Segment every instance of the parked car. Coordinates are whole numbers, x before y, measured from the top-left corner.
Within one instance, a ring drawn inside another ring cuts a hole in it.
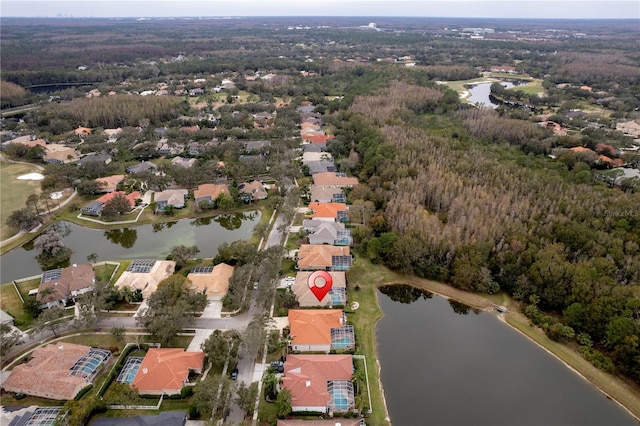
[[[231,379],[233,380],[237,380],[238,375],[239,371],[237,367],[235,367],[232,371],[231,375]]]

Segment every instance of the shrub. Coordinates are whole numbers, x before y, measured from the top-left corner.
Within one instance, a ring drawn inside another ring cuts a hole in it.
[[[186,386],[182,388],[180,394],[181,398],[188,398],[193,395],[193,387],[191,386]]]
[[[93,384],[89,384],[89,385],[82,389],[80,391],[75,397],[74,400],[78,401],[79,400],[93,388]]]

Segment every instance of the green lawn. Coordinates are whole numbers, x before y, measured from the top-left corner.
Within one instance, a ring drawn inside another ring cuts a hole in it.
[[[376,324],[383,314],[378,304],[377,295],[377,287],[385,283],[397,281],[399,276],[382,266],[372,264],[366,259],[357,257],[352,268],[347,274],[347,280],[349,288],[349,294],[348,309],[354,301],[359,303],[359,308],[348,314],[348,321],[354,325],[356,336],[356,354],[365,355],[370,386],[372,405],[372,411],[367,420],[367,424],[378,425],[390,424],[386,418],[385,405],[379,384],[380,380],[378,369],[376,346]],[[355,290],[356,285],[359,289]]]
[[[40,194],[40,181],[34,181],[18,180],[16,177],[33,172],[38,172],[38,169],[33,165],[9,163],[5,161],[0,161],[0,191],[3,195],[0,198],[0,217],[3,221],[0,225],[0,240],[3,240],[15,234],[15,230],[12,229],[5,224],[6,219],[14,211],[26,206],[25,203],[30,194]]]
[[[23,309],[23,305],[15,289],[11,283],[0,285],[0,308],[15,318],[15,326],[25,331],[34,322],[30,315],[26,314]]]
[[[116,265],[104,264],[102,265],[94,266],[94,270],[96,274],[96,280],[104,282],[108,282],[116,267]]]
[[[545,92],[542,86],[542,79],[532,79],[525,85],[516,86],[512,88],[508,89],[509,90],[517,91],[521,91],[527,94],[534,94],[541,95]]]

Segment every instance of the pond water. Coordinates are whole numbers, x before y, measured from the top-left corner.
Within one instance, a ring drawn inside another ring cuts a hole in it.
[[[632,416],[555,358],[502,322],[493,313],[475,312],[466,306],[408,286],[389,286],[381,288],[379,301],[384,314],[377,327],[377,338],[383,386],[391,420],[394,426],[431,425],[581,425],[637,425]]]
[[[498,102],[494,102],[494,99],[490,95],[490,88],[493,82],[486,82],[472,85],[468,88],[470,95],[467,99],[468,102],[475,104],[480,104],[486,107],[495,109],[500,105]],[[512,82],[501,82],[501,85],[506,88],[511,88],[515,86]]]
[[[116,260],[136,258],[145,258],[164,259],[175,245],[197,246],[200,250],[199,257],[216,257],[218,245],[224,242],[230,243],[237,240],[247,240],[251,238],[253,229],[260,219],[260,211],[254,212],[222,215],[211,218],[189,219],[158,224],[150,224],[112,230],[97,230],[84,227],[68,222],[60,222],[55,225],[64,236],[64,244],[72,250],[71,263],[86,263],[88,254],[96,253],[99,260]],[[5,283],[15,279],[36,275],[42,272],[35,258],[36,253],[31,242],[0,257],[0,282]]]

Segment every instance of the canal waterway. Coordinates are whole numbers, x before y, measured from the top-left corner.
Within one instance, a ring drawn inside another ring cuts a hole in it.
[[[95,253],[99,260],[118,260],[136,258],[164,259],[174,246],[181,245],[191,246],[196,245],[200,250],[198,257],[216,257],[219,244],[250,239],[254,226],[260,221],[260,211],[253,212],[223,215],[211,218],[189,219],[166,223],[142,225],[111,230],[99,230],[88,228],[68,222],[60,222],[55,225],[64,236],[64,244],[72,250],[71,263],[86,263],[88,254]],[[32,242],[0,256],[0,281],[4,283],[21,278],[40,274],[42,271],[35,258],[37,254]]]

